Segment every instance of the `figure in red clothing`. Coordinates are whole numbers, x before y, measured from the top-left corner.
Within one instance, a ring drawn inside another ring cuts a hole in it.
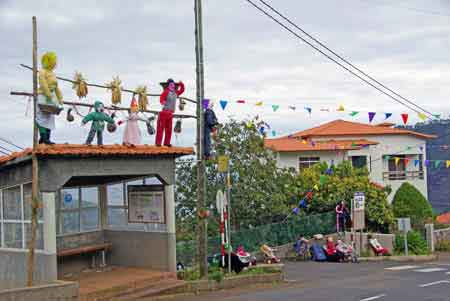
[[[184,85],[181,81],[176,84],[173,79],[168,79],[165,85],[164,90],[160,97],[160,102],[163,107],[161,112],[159,113],[157,123],[157,130],[155,144],[160,147],[162,143],[163,133],[164,135],[164,145],[170,147],[171,145],[173,114],[174,113],[177,99],[184,91],[185,89]]]

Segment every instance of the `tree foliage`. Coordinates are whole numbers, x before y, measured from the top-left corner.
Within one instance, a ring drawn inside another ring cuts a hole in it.
[[[318,164],[311,168],[298,173],[293,169],[281,169],[277,167],[275,154],[264,147],[264,136],[259,133],[254,120],[247,122],[239,122],[234,119],[219,127],[215,145],[216,153],[220,155],[227,154],[230,158],[230,171],[232,184],[231,195],[232,210],[231,215],[232,227],[236,230],[253,227],[285,220],[303,197],[317,185],[319,189],[313,191],[313,196],[306,210],[302,210],[302,214],[309,214],[333,211],[338,201],[345,200],[349,204],[355,191],[362,191],[366,193],[366,217],[368,228],[374,231],[387,231],[393,220],[392,211],[387,201],[387,192],[371,184],[369,180],[367,170],[353,168],[350,162],[345,162],[336,166],[331,166],[332,174],[325,173],[330,168],[324,163]],[[176,201],[177,235],[179,239],[188,240],[193,239],[197,220],[196,211],[196,164],[185,162],[178,162],[176,173]],[[216,194],[218,189],[225,190],[225,175],[217,173],[217,162],[209,161],[206,166],[206,199],[207,207],[214,207]],[[218,226],[216,210],[212,209],[212,216],[208,220],[208,231],[210,236],[218,235]]]
[[[432,208],[430,204],[420,191],[415,188],[411,183],[405,182],[400,187],[396,192],[394,196],[393,203],[393,209],[395,217],[400,218],[406,217],[410,217],[413,227],[419,227],[423,226],[426,221],[432,217]]]

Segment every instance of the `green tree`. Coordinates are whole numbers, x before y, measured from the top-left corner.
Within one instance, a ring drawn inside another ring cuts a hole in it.
[[[396,192],[394,196],[393,203],[393,208],[394,214],[396,218],[411,217],[411,222],[413,227],[419,227],[423,226],[426,221],[432,217],[432,208],[430,204],[420,191],[415,188],[411,183],[405,182],[400,187]]]

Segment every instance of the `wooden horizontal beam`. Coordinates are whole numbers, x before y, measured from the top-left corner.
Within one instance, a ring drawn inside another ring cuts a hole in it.
[[[75,106],[89,107],[91,108],[95,106],[93,104],[78,102],[67,101],[63,101],[64,105]],[[120,107],[116,106],[105,106],[105,109],[116,111],[129,111],[129,108]],[[186,119],[191,118],[195,119],[198,118],[194,115],[180,114],[173,114],[174,118]],[[19,92],[13,91],[9,93],[11,94],[9,95],[19,96],[33,96],[33,93],[25,92]],[[149,113],[153,114],[157,115],[160,111],[152,110],[145,110],[141,112]]]

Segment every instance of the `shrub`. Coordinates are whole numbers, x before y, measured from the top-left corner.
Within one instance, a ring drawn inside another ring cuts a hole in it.
[[[450,240],[447,240],[444,239],[440,240],[436,243],[435,250],[439,252],[450,252]]]
[[[420,228],[428,219],[432,218],[432,208],[430,204],[424,196],[412,185],[406,182],[405,181],[400,187],[395,194],[393,201],[393,208],[395,218],[411,217],[411,223],[414,228]]]
[[[425,255],[429,253],[428,246],[426,241],[421,235],[418,231],[410,231],[407,236],[408,244],[408,248],[409,254],[416,255]],[[401,234],[397,234],[395,238],[395,242],[394,251],[397,253],[405,254],[404,241],[404,237],[403,233]]]

